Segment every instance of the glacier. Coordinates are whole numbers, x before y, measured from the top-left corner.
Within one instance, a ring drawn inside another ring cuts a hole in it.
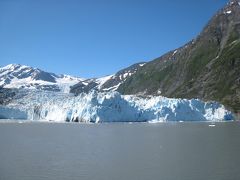
[[[156,122],[179,121],[218,121],[233,120],[234,118],[231,112],[227,110],[224,106],[216,102],[204,102],[198,99],[193,99],[189,100],[185,99],[180,99],[168,98],[160,96],[150,96],[122,95],[116,91],[104,92],[91,91],[90,93],[82,93],[76,96],[70,93],[53,92],[49,91],[33,90],[27,90],[21,89],[8,104],[0,107],[0,118],[11,119],[23,119],[35,121],[35,120],[61,122],[83,122],[87,123],[92,122],[92,123],[109,122]]]

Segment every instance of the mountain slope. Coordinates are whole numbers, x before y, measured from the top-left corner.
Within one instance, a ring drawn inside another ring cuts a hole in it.
[[[6,105],[15,101],[15,95],[17,98],[22,89],[44,90],[51,91],[57,94],[58,91],[66,93],[70,92],[84,97],[84,93],[102,92],[117,91],[126,95],[130,94],[147,96],[142,98],[148,99],[148,95],[160,95],[172,98],[198,98],[205,101],[216,101],[220,102],[228,108],[236,113],[240,112],[240,0],[232,0],[214,16],[195,40],[193,40],[178,49],[171,51],[160,57],[147,63],[141,63],[135,64],[116,73],[116,74],[100,78],[84,79],[77,78],[65,75],[58,75],[30,67],[21,65],[12,64],[0,69],[0,104]]]
[[[144,63],[141,62],[141,63],[134,64],[127,68],[121,70],[116,73],[117,74],[107,76],[100,78],[87,79],[84,81],[79,82],[79,83],[72,86],[70,92],[75,94],[77,95],[84,92],[84,93],[88,93],[93,90],[99,91],[102,92],[114,91],[118,89],[118,87],[122,84],[130,77],[134,74],[141,68],[146,64]]]
[[[240,27],[240,2],[237,0],[232,0],[212,18],[197,38],[191,41],[179,49],[172,51],[146,64],[132,76],[127,79],[117,90],[124,94],[160,94],[168,97],[189,98],[199,98],[205,100],[217,100],[236,112],[240,111]]]
[[[40,69],[18,64],[10,64],[4,67],[0,67],[0,87],[4,88],[13,89],[32,89],[43,90],[68,93],[70,92],[76,95],[83,93],[88,93],[93,90],[101,92],[115,91],[124,81],[138,71],[145,63],[137,63],[116,73],[116,74],[103,77],[99,78],[93,78],[87,79],[79,78],[67,75],[58,75],[40,70]]]
[[[53,73],[49,73],[36,68],[33,68],[28,66],[16,64],[10,64],[6,66],[1,68],[0,69],[0,86],[4,88],[16,88],[35,89],[53,91],[69,92],[70,90],[70,86],[71,86],[83,80],[84,79],[69,76],[67,75],[57,75]]]

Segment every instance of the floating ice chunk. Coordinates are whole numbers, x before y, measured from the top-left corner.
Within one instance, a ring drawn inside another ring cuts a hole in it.
[[[215,127],[217,125],[213,124],[209,124],[209,127]]]

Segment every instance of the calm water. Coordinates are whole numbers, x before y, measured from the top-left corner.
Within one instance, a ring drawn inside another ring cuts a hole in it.
[[[240,180],[240,124],[236,122],[228,123],[216,123],[216,127],[210,127],[208,123],[183,123],[149,124],[142,123],[130,124],[121,123],[109,124],[87,124],[83,125],[79,124],[29,123],[0,123],[0,180],[157,180]]]

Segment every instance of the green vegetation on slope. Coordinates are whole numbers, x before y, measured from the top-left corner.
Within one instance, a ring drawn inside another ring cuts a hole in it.
[[[164,96],[170,97],[189,98],[199,98],[206,101],[211,100],[220,102],[235,112],[240,112],[240,22],[240,6],[236,3],[234,4],[229,4],[215,15],[197,38],[175,51],[170,52],[161,57],[149,62],[140,69],[134,75],[129,78],[119,87],[118,91],[124,94],[141,94],[146,95],[150,94],[155,95],[160,93]],[[230,15],[226,15],[225,11],[230,9],[231,8],[232,12]]]

